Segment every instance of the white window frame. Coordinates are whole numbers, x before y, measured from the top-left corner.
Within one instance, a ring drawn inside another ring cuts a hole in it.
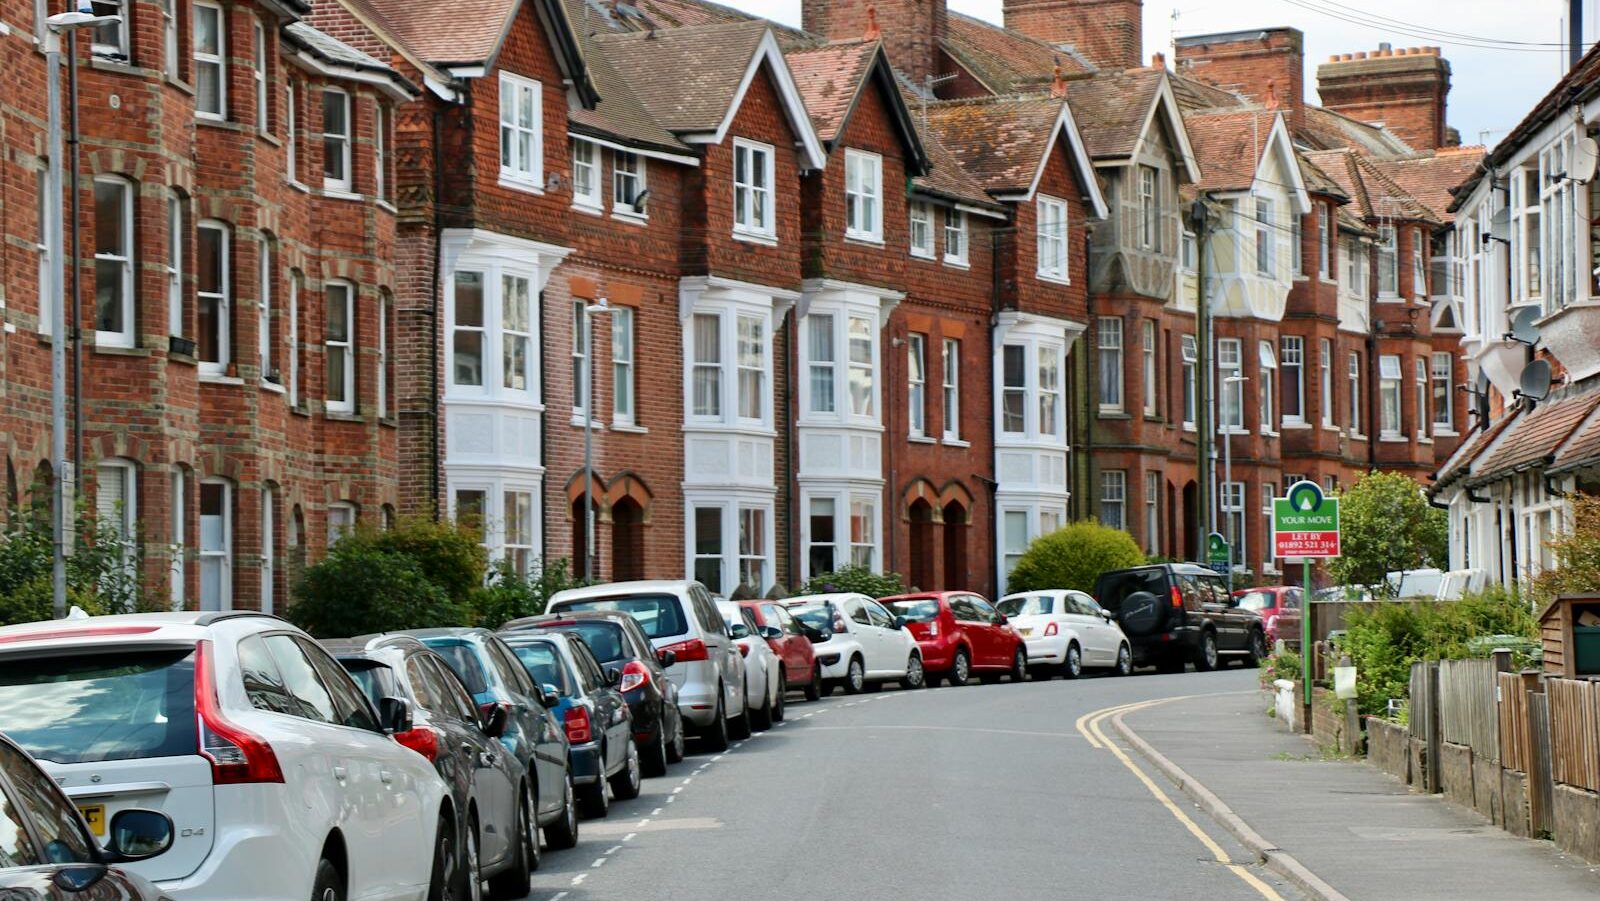
[[[586,408],[590,395],[588,384],[592,377],[588,359],[593,321],[586,311],[589,301],[582,298],[574,298],[571,303],[570,353],[573,392],[572,405],[572,415],[574,422],[581,424],[587,412]]]
[[[707,423],[724,421],[728,406],[726,397],[728,376],[725,370],[732,354],[727,347],[730,329],[726,320],[728,316],[718,311],[694,312],[686,332],[687,342],[690,346],[690,353],[685,356],[689,368],[688,391],[690,399],[687,409],[689,421]],[[715,342],[701,342],[700,323],[716,323]],[[707,390],[701,390],[702,383]]]
[[[883,239],[883,200],[882,157],[878,154],[846,148],[845,157],[845,185],[846,239],[881,243]]]
[[[942,353],[943,427],[943,440],[948,443],[960,442],[960,339],[944,338],[942,342]]]
[[[206,0],[197,0],[190,9],[193,20],[192,46],[193,80],[195,92],[195,106],[197,118],[219,121],[226,120],[228,113],[228,100],[227,23],[226,12],[220,4]],[[201,19],[206,15],[206,11],[215,12],[217,26],[218,44],[215,53],[202,51],[199,38]],[[202,109],[200,101],[204,77],[202,73],[213,69],[217,74],[217,109]]]
[[[1453,412],[1453,374],[1454,356],[1448,352],[1434,352],[1431,357],[1431,377],[1433,393],[1433,434],[1438,435],[1455,435]]]
[[[1276,277],[1275,240],[1273,235],[1274,221],[1274,204],[1272,198],[1256,197],[1254,203],[1255,235],[1255,270],[1258,275],[1268,277]]]
[[[1350,430],[1351,436],[1361,436],[1361,380],[1362,360],[1359,352],[1351,351],[1347,357],[1347,376],[1350,388],[1350,409],[1349,414]]]
[[[1032,541],[1034,534],[1034,512],[1027,508],[1010,508],[1002,507],[997,518],[1000,535],[1000,542],[1003,585]],[[1020,534],[1012,527],[1020,523]]]
[[[186,477],[183,468],[174,466],[170,471],[170,515],[171,519],[169,576],[170,598],[172,609],[181,610],[185,607],[187,562],[186,555],[186,519],[188,509],[186,499]]]
[[[393,303],[388,291],[380,290],[378,294],[377,338],[377,361],[376,408],[377,416],[382,420],[390,415],[390,368],[392,364],[390,353],[390,318],[393,312]]]
[[[1145,553],[1154,556],[1160,554],[1160,529],[1159,510],[1162,476],[1158,471],[1150,470],[1145,473],[1144,497],[1145,519]]]
[[[764,317],[740,313],[734,316],[735,357],[733,361],[736,400],[735,415],[740,423],[759,424],[768,421],[767,408],[767,380],[771,366],[770,342],[766,332],[766,321]],[[755,415],[748,415],[753,403]]]
[[[1280,336],[1279,361],[1281,373],[1283,395],[1282,402],[1282,420],[1285,425],[1304,425],[1306,421],[1305,410],[1305,365],[1304,336]],[[1294,383],[1291,391],[1289,372],[1294,369]],[[1294,401],[1294,412],[1290,412],[1290,400]]]
[[[998,418],[1001,432],[1008,435],[1026,436],[1028,432],[1029,412],[1029,383],[1028,348],[1026,344],[1009,343],[1002,346],[999,360],[1000,376],[997,380],[1001,391],[1001,402]],[[1022,379],[1020,385],[1010,381],[1011,373],[1008,359],[1013,353],[1022,360],[1019,369]],[[1020,411],[1020,428],[1012,428],[1009,411],[1012,405],[1009,399],[1013,396],[1017,398],[1016,408]]]
[[[1262,503],[1261,512],[1263,526],[1266,530],[1264,534],[1263,559],[1263,571],[1277,571],[1273,565],[1275,560],[1274,551],[1274,544],[1271,533],[1274,502],[1278,496],[1276,483],[1264,481],[1259,484]],[[1285,484],[1295,484],[1286,480]]]
[[[647,207],[638,200],[648,192],[648,158],[642,155],[623,151],[612,151],[612,202],[613,218],[643,220],[648,218]],[[624,194],[624,184],[631,184],[633,188],[631,194]]]
[[[804,515],[804,543],[805,552],[802,557],[803,577],[807,578],[838,570],[841,560],[848,560],[848,553],[841,555],[839,545],[842,538],[848,541],[848,521],[844,529],[840,529],[840,497],[828,494],[808,494],[803,505]],[[824,516],[831,522],[832,539],[820,540],[816,533],[815,522]],[[813,553],[826,548],[831,564],[826,570],[820,570],[812,566]]]
[[[843,318],[844,331],[842,344],[844,352],[842,384],[845,392],[845,412],[850,419],[876,420],[879,373],[879,351],[877,337],[877,323],[874,319],[847,313]],[[858,358],[856,351],[863,342],[869,350],[865,359]],[[857,391],[858,378],[865,387],[865,393]]]
[[[967,213],[958,209],[946,209],[944,229],[945,250],[943,256],[943,263],[960,267],[969,267],[969,231]]]
[[[688,578],[697,578],[697,565],[703,561],[715,561],[720,585],[707,587],[713,594],[728,595],[738,588],[743,563],[760,560],[763,581],[770,583],[758,586],[760,594],[765,594],[775,576],[774,538],[774,510],[771,502],[756,502],[708,498],[691,498],[686,502],[685,543],[685,564]],[[702,554],[698,545],[698,513],[702,511],[715,511],[719,532],[718,548]],[[741,527],[748,512],[757,514],[760,521],[759,551],[753,553],[744,553],[741,541]]]
[[[740,139],[734,139],[734,235],[767,239],[776,239],[774,174],[775,168],[775,150],[771,145]]]
[[[135,312],[135,270],[134,215],[136,186],[128,180],[113,175],[94,178],[94,186],[97,194],[101,186],[115,185],[122,195],[119,214],[120,248],[115,252],[104,252],[96,245],[95,260],[97,281],[102,264],[117,266],[120,298],[120,316],[122,328],[118,330],[100,330],[99,325],[99,310],[95,315],[96,332],[95,341],[97,346],[132,348],[135,344],[136,331]],[[99,213],[97,197],[95,213]]]
[[[288,318],[286,349],[289,355],[288,402],[292,408],[299,408],[301,399],[300,382],[300,367],[301,345],[299,329],[299,304],[302,288],[302,276],[297,272],[291,272],[289,280],[289,295],[286,313]]]
[[[1237,338],[1219,338],[1217,342],[1217,381],[1220,387],[1219,422],[1219,432],[1240,434],[1246,433],[1242,383],[1226,381],[1229,376],[1242,374],[1242,340]]]
[[[637,323],[634,308],[613,305],[611,315],[612,343],[612,375],[613,425],[624,427],[634,427],[637,421],[637,406],[635,366],[636,330]]]
[[[497,289],[492,298],[486,297],[486,308],[491,301],[497,316],[493,323],[498,325],[499,369],[501,376],[497,389],[513,397],[525,397],[533,392],[536,379],[538,352],[535,342],[537,337],[538,298],[532,277],[522,272],[502,269],[498,273]],[[523,387],[519,388],[512,383],[516,368],[513,364],[518,358],[514,348],[521,345],[521,355]],[[526,308],[520,311],[513,309],[511,299],[514,295],[526,304]],[[517,311],[521,313],[522,322],[518,323],[512,320]],[[494,333],[486,328],[486,337]]]
[[[1125,405],[1125,394],[1123,380],[1123,354],[1124,346],[1123,323],[1119,317],[1105,316],[1098,318],[1096,330],[1097,368],[1099,385],[1098,396],[1099,413],[1119,414],[1123,412]]]
[[[879,530],[878,504],[875,499],[863,496],[852,496],[849,501],[846,539],[848,548],[848,560],[852,565],[861,566],[875,572],[879,570],[878,534]]]
[[[284,129],[285,178],[291,184],[300,185],[298,174],[298,115],[296,81],[291,78],[285,82]]]
[[[1305,276],[1304,256],[1303,223],[1301,217],[1291,212],[1289,218],[1291,224],[1290,247],[1289,255],[1292,262],[1292,274],[1294,278],[1299,279]]]
[[[1423,247],[1424,232],[1420,229],[1412,229],[1412,274],[1411,297],[1415,302],[1424,302],[1429,296],[1427,288],[1427,265]]]
[[[252,73],[255,91],[256,115],[256,128],[259,133],[266,135],[269,131],[268,88],[267,65],[267,44],[265,28],[259,19],[252,17],[252,47],[254,51]]]
[[[276,550],[274,545],[275,497],[276,493],[271,486],[264,486],[261,491],[260,558],[260,608],[262,613],[271,614],[274,610],[274,574],[276,558]]]
[[[1033,369],[1038,397],[1036,408],[1037,412],[1036,430],[1039,437],[1053,439],[1061,437],[1063,427],[1062,354],[1054,346],[1034,345],[1035,365]]]
[[[1398,439],[1402,437],[1404,428],[1402,380],[1404,375],[1399,355],[1384,354],[1379,358],[1380,396],[1379,410],[1380,414],[1380,438],[1389,439]]]
[[[108,0],[118,6],[114,12],[115,20],[94,26],[91,30],[91,50],[94,55],[111,57],[127,61],[130,57],[130,32],[128,16],[128,0]],[[41,26],[41,40],[44,36],[45,26]],[[105,40],[108,36],[113,40]]]
[[[1335,428],[1334,392],[1331,372],[1333,351],[1331,338],[1319,338],[1320,376],[1321,422],[1324,427]]]
[[[772,529],[770,521],[771,511],[763,505],[739,505],[735,512],[736,531],[735,564],[735,588],[747,585],[758,592],[765,593],[772,575],[771,568],[773,557],[770,547]],[[749,582],[746,578],[747,571],[759,574],[755,582]]]
[[[231,482],[218,478],[204,478],[201,482],[198,504],[200,525],[199,532],[198,555],[200,563],[200,584],[199,605],[202,610],[208,609],[205,595],[206,573],[209,564],[219,568],[218,577],[220,595],[216,599],[216,610],[232,610],[233,592],[233,580],[232,576],[234,556],[233,530],[234,506],[233,501],[234,487]],[[205,531],[204,496],[207,486],[213,486],[221,489],[220,539],[221,549],[207,550],[205,542]]]
[[[129,576],[134,574],[133,554],[137,551],[139,516],[137,501],[138,467],[134,461],[118,458],[103,459],[96,467],[96,521],[109,525],[116,534],[122,546],[118,551],[128,556],[121,564]],[[121,509],[108,509],[102,492],[112,484],[113,480],[117,483],[121,504]]]
[[[1245,511],[1246,483],[1242,481],[1220,482],[1219,507],[1224,536],[1232,542],[1230,566],[1237,566],[1249,559],[1247,554],[1248,534]],[[1232,516],[1238,516],[1236,525],[1229,522]]]
[[[573,205],[581,210],[599,212],[603,211],[604,201],[602,182],[604,171],[602,149],[594,142],[574,137],[571,142],[573,171]]]
[[[333,367],[329,363],[337,356],[343,359],[342,399],[334,399],[330,390],[333,386],[332,376],[325,376],[325,408],[327,412],[337,414],[353,414],[356,408],[356,391],[357,343],[359,339],[357,289],[353,283],[343,280],[329,280],[324,283],[324,310],[332,310],[335,305],[335,291],[342,290],[345,294],[345,306],[347,334],[341,339],[333,338],[326,313],[324,317],[324,348],[325,352],[324,373],[330,373]]]
[[[773,324],[770,308],[740,301],[714,301],[699,305],[685,324],[682,381],[687,427],[693,429],[707,427],[734,429],[751,434],[764,434],[771,428],[774,414],[773,389],[774,379]],[[759,374],[757,391],[761,417],[755,420],[740,415],[740,371],[739,322],[741,318],[753,321],[760,329],[758,366],[743,366],[747,384],[752,374]],[[697,334],[700,322],[716,322],[715,347],[702,347]],[[715,409],[697,409],[696,384],[703,384],[711,390],[702,393]]]
[[[354,181],[353,172],[353,146],[354,126],[353,117],[354,105],[352,96],[344,90],[335,88],[324,88],[322,94],[323,99],[322,136],[324,163],[323,187],[325,191],[343,194],[352,193]],[[344,117],[344,132],[329,131],[327,111],[329,98],[342,98]],[[332,176],[327,173],[330,156],[330,146],[337,146],[341,176]]]
[[[197,306],[209,302],[217,304],[214,320],[217,331],[216,348],[218,359],[214,361],[199,360],[199,373],[203,375],[222,376],[232,360],[231,333],[232,295],[231,248],[233,234],[230,224],[217,220],[201,220],[197,225],[196,261],[197,267],[205,263],[198,251],[201,245],[198,236],[201,231],[214,230],[219,234],[219,292],[204,292],[197,283]],[[196,331],[198,357],[203,337]]]
[[[1153,166],[1141,164],[1138,168],[1139,176],[1139,236],[1140,248],[1160,252],[1160,221],[1161,217],[1160,200],[1159,170]]]
[[[263,382],[269,382],[275,353],[272,340],[272,284],[274,271],[271,241],[264,235],[258,237],[256,242],[258,269],[258,357],[259,379]]]
[[[807,371],[805,378],[807,397],[803,412],[811,416],[837,416],[841,409],[838,396],[841,377],[839,371],[840,362],[838,324],[843,316],[829,311],[812,313],[805,318],[805,337],[803,343]],[[818,352],[824,350],[828,353],[826,357],[821,357]]]
[[[540,510],[536,492],[526,488],[507,486],[500,491],[500,508],[502,515],[497,529],[499,540],[496,556],[505,561],[513,572],[524,577],[532,574],[532,566],[537,557],[537,544],[539,529],[536,518]]]
[[[1103,525],[1126,531],[1127,527],[1127,471],[1107,469],[1101,471],[1099,501],[1100,520]],[[1116,515],[1111,515],[1114,510]]]
[[[35,250],[38,262],[37,297],[38,320],[37,331],[39,335],[50,335],[52,331],[53,312],[56,301],[50,291],[53,256],[50,244],[50,221],[54,205],[52,201],[52,179],[48,168],[41,165],[35,172],[37,241]]]
[[[926,438],[927,402],[927,336],[921,333],[910,332],[907,339],[908,415],[908,429],[910,437],[919,439]]]
[[[1415,433],[1418,440],[1428,440],[1428,429],[1432,421],[1429,405],[1429,395],[1431,390],[1429,364],[1427,357],[1419,354],[1413,358],[1415,400],[1416,404],[1415,412],[1416,428]]]
[[[1066,284],[1070,284],[1069,240],[1069,221],[1067,204],[1064,200],[1040,194],[1036,201],[1036,275],[1041,280]]]
[[[381,102],[375,102],[373,108],[373,172],[376,200],[385,203],[390,203],[388,169],[388,138],[389,118],[386,106]]]
[[[1258,345],[1259,384],[1257,393],[1259,402],[1259,428],[1263,434],[1277,434],[1277,425],[1275,399],[1277,360],[1273,344],[1270,340],[1259,340]]]
[[[1399,298],[1398,287],[1398,229],[1392,225],[1380,225],[1378,229],[1379,234],[1377,242],[1378,256],[1378,300],[1394,300]]]
[[[181,74],[179,60],[180,53],[177,8],[178,0],[161,0],[163,24],[163,72],[169,79],[178,80]],[[38,6],[42,8],[45,4],[41,1]]]
[[[936,243],[934,236],[934,215],[933,206],[926,201],[914,200],[910,202],[908,214],[909,228],[908,238],[910,256],[922,259],[934,259]]]
[[[184,333],[183,311],[184,291],[184,219],[183,200],[179,194],[169,192],[167,196],[167,235],[168,243],[165,274],[168,306],[168,332],[170,336],[182,337]]]
[[[1325,282],[1329,281],[1332,264],[1332,252],[1335,235],[1331,233],[1331,218],[1330,207],[1326,204],[1319,204],[1317,209],[1319,250],[1319,278]]]
[[[327,542],[330,548],[341,538],[355,528],[359,521],[359,514],[355,504],[347,501],[335,501],[328,504],[326,520]]]
[[[1195,335],[1180,335],[1180,353],[1182,365],[1182,380],[1183,406],[1180,425],[1186,430],[1195,432],[1197,411],[1197,371],[1198,347]]]
[[[540,82],[502,71],[499,76],[499,125],[500,159],[499,182],[505,185],[542,194],[544,187],[543,160],[543,125],[542,86]],[[532,121],[525,120],[519,115],[526,105]],[[527,138],[524,149],[522,138]]]
[[[1142,319],[1141,323],[1142,375],[1143,390],[1142,409],[1145,416],[1155,417],[1158,413],[1157,397],[1158,387],[1157,329],[1155,319]]]

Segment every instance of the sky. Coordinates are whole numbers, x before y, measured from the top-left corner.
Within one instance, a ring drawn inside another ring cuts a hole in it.
[[[1448,102],[1448,121],[1460,131],[1463,143],[1496,143],[1550,88],[1566,69],[1566,52],[1547,46],[1511,50],[1505,42],[1547,45],[1564,40],[1567,0],[1250,0],[1144,0],[1144,47],[1146,58],[1155,51],[1170,51],[1172,37],[1260,27],[1293,26],[1305,33],[1307,99],[1315,101],[1315,70],[1333,54],[1376,49],[1385,40],[1396,48],[1436,44],[1452,65],[1452,87]],[[724,4],[798,27],[801,0],[721,0]],[[948,0],[950,9],[999,23],[1003,0]],[[1584,0],[1585,39],[1592,43],[1600,33],[1600,0]],[[1441,31],[1477,41],[1455,43]],[[1439,10],[1448,9],[1448,21],[1440,21]]]

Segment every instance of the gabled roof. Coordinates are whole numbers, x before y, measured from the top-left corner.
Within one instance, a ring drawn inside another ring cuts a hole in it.
[[[1251,190],[1257,181],[1261,166],[1270,154],[1277,154],[1282,170],[1291,178],[1290,191],[1301,213],[1309,212],[1310,206],[1303,174],[1281,113],[1270,109],[1229,110],[1209,113],[1191,113],[1186,122],[1204,175],[1196,186],[1198,190],[1219,193],[1245,192]]]
[[[1591,413],[1587,419],[1577,427],[1569,439],[1557,451],[1549,469],[1552,474],[1588,466],[1593,466],[1600,462],[1600,413]]]
[[[1308,191],[1340,198],[1348,201],[1349,196],[1342,186],[1324,171],[1303,153],[1297,153],[1297,157],[1303,178],[1306,182]]]
[[[930,162],[929,171],[912,179],[912,188],[917,193],[949,202],[974,212],[1000,218],[1005,216],[1005,207],[993,199],[984,188],[965,168],[937,136],[919,123],[918,130]]]
[[[688,143],[721,143],[749,87],[763,67],[772,75],[787,117],[806,154],[809,169],[822,169],[826,156],[775,37],[763,20],[698,26],[643,33],[597,35],[594,40],[606,51],[613,66],[633,89],[643,107],[658,124]]]
[[[381,17],[399,39],[429,62],[462,77],[475,77],[492,66],[524,3],[533,3],[564,75],[574,84],[584,102],[592,105],[597,99],[574,32],[561,0],[452,0],[448,2],[405,0],[365,0],[365,9]]]
[[[338,40],[304,22],[293,22],[284,27],[283,34],[288,44],[295,49],[302,65],[332,77],[364,82],[377,86],[398,102],[414,99],[420,92],[419,88],[386,62],[374,58],[353,47]]]
[[[610,0],[582,0],[588,5],[611,18],[612,26],[621,30],[635,32],[756,21],[764,21],[772,28],[780,43],[786,50],[794,47],[815,45],[820,42],[807,33],[710,0],[633,0],[629,2],[614,2]]]
[[[1454,201],[1452,190],[1475,173],[1486,156],[1485,149],[1479,145],[1438,149],[1430,156],[1394,159],[1370,158],[1369,163],[1430,211],[1441,222],[1454,221],[1450,209]]]
[[[692,149],[655,121],[645,109],[631,87],[612,64],[608,51],[594,41],[588,18],[592,13],[582,0],[566,0],[572,21],[577,25],[577,34],[594,83],[600,95],[600,102],[592,109],[580,108],[569,110],[569,129],[590,138],[613,139],[628,149],[646,152],[658,151],[670,158],[687,162],[695,159]]]
[[[791,50],[785,56],[820,139],[832,146],[842,134],[868,84],[877,84],[895,124],[907,154],[907,170],[913,174],[926,173],[929,161],[881,42],[854,41],[828,44],[817,47]]]
[[[991,195],[1004,200],[1030,200],[1061,135],[1067,135],[1067,151],[1095,218],[1104,218],[1109,214],[1068,103],[1044,94],[929,103],[926,112],[929,128]]]
[[[1306,157],[1341,186],[1352,200],[1355,208],[1364,219],[1383,218],[1424,221],[1438,224],[1444,221],[1440,214],[1419,201],[1412,193],[1398,184],[1380,168],[1380,163],[1365,155],[1350,149],[1306,152]]]
[[[1126,160],[1139,151],[1142,142],[1151,138],[1153,126],[1162,127],[1173,139],[1190,182],[1198,180],[1200,173],[1167,72],[1160,68],[1140,68],[1117,73],[1106,73],[1068,83],[1067,96],[1083,135],[1087,151],[1094,160]]]
[[[1352,147],[1374,156],[1409,155],[1415,153],[1400,137],[1382,127],[1359,121],[1336,111],[1310,104],[1304,104],[1295,139],[1314,151]]]
[[[979,82],[997,95],[1041,90],[1053,82],[1055,69],[1059,66],[1064,77],[1083,77],[1095,70],[1072,50],[1059,48],[1033,38],[951,10],[947,18],[947,30],[943,48],[948,55]]]
[[[1514,414],[1505,416],[1484,428],[1480,428],[1462,443],[1435,475],[1436,483],[1431,490],[1436,492],[1470,475],[1474,463],[1494,446],[1495,442],[1518,417]]]
[[[1600,392],[1589,391],[1572,397],[1541,404],[1531,412],[1520,415],[1508,434],[1486,455],[1469,478],[1469,485],[1483,484],[1522,470],[1550,464],[1557,450],[1600,403]]]

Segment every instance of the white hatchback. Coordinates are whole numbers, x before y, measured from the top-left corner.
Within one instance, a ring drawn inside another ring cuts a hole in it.
[[[167,854],[128,866],[178,901],[307,898],[423,900],[434,886],[463,885],[460,856],[449,831],[440,845],[440,825],[450,821],[449,793],[431,763],[393,740],[389,733],[410,723],[409,706],[404,701],[384,704],[385,723],[343,668],[306,634],[283,620],[261,614],[188,612],[110,616],[27,624],[0,629],[0,730],[30,752],[59,783],[100,839],[114,814],[129,807],[160,810],[175,823],[175,839]]]
[[[862,691],[866,684],[897,681],[907,688],[922,688],[926,682],[918,642],[903,623],[875,600],[865,595],[852,593],[838,593],[796,597],[783,602],[790,613],[804,625],[821,634],[822,640],[815,642],[815,657],[821,667],[825,688],[841,684],[850,695]]]
[[[1127,675],[1132,669],[1131,647],[1120,626],[1091,596],[1075,590],[1045,590],[1008,595],[996,605],[1023,637],[1031,668],[1050,669],[1066,678],[1076,678],[1084,668],[1108,668],[1118,675]]]

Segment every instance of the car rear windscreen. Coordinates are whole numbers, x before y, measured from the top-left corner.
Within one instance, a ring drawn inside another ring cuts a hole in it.
[[[511,646],[515,655],[537,684],[554,686],[559,694],[566,696],[571,694],[571,688],[557,650],[552,643],[540,641]]]
[[[607,597],[596,597],[560,604],[559,611],[611,611],[627,613],[639,623],[649,637],[653,639],[669,637],[684,634],[688,628],[680,598],[669,594]]]
[[[931,599],[921,599],[911,600],[885,600],[880,602],[894,615],[906,617],[909,622],[932,622],[939,616],[939,602]]]
[[[1123,601],[1130,595],[1139,592],[1148,592],[1161,596],[1168,589],[1165,570],[1159,569],[1137,570],[1120,573],[1103,575],[1097,587],[1097,600],[1101,606],[1114,612],[1119,612]]]
[[[385,664],[365,658],[341,658],[339,661],[350,674],[376,709],[384,697],[401,697],[393,670]]]
[[[36,758],[64,764],[191,755],[198,753],[197,721],[194,703],[194,662],[192,649],[104,654],[62,654],[48,658],[30,658],[0,662],[0,729]]]
[[[476,696],[488,691],[486,674],[474,648],[465,642],[453,641],[435,643],[429,640],[428,646],[442,657],[472,695]]]
[[[1055,613],[1055,599],[1047,595],[1031,595],[1027,596],[1003,599],[996,604],[997,611],[1009,617],[1032,615],[1049,615]]]
[[[826,634],[832,632],[832,612],[827,606],[818,604],[793,607],[788,610],[794,618],[802,623]]]
[[[1273,592],[1252,591],[1239,596],[1238,606],[1243,609],[1258,611],[1266,610],[1276,606],[1276,596]]]
[[[609,664],[622,661],[628,656],[624,649],[621,624],[601,621],[578,621],[560,626],[562,631],[575,633],[583,638],[599,662]]]

